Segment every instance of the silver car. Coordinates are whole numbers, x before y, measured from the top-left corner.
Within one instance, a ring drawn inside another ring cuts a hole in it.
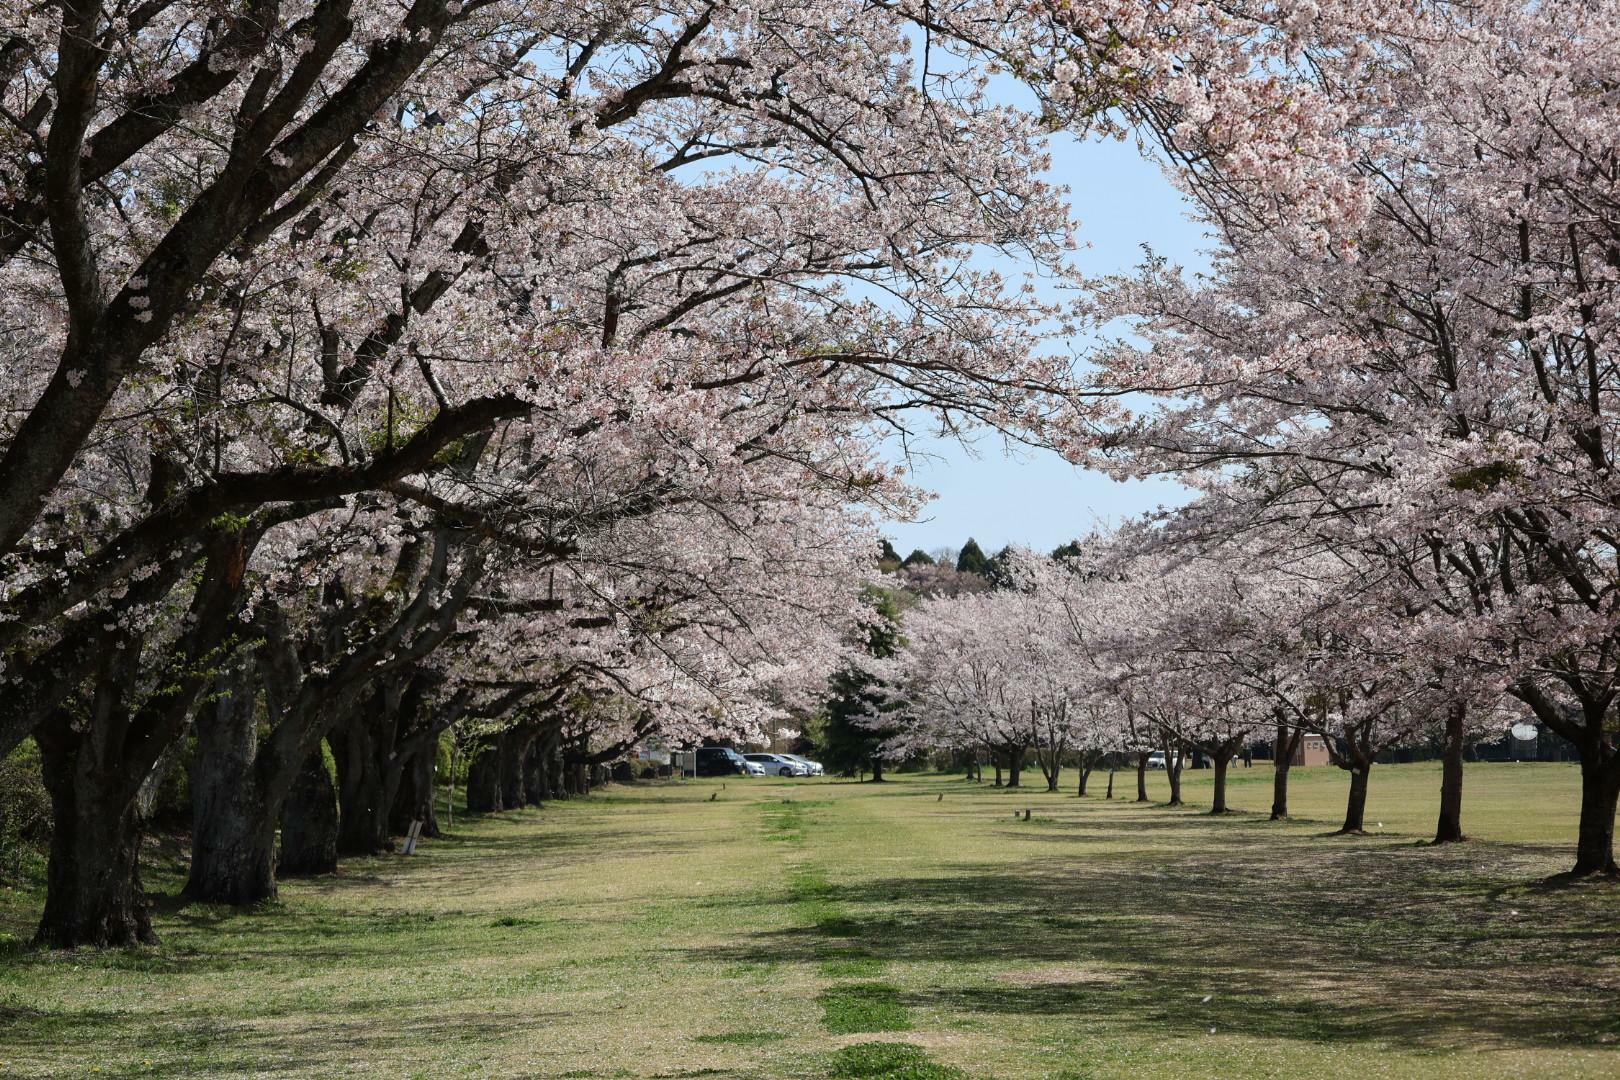
[[[798,755],[785,753],[778,756],[803,765],[807,770],[807,775],[814,776],[821,776],[825,774],[822,764]]]
[[[803,764],[790,759],[785,755],[765,753],[752,753],[743,755],[749,763],[760,765],[768,775],[787,777],[807,776],[810,770]]]

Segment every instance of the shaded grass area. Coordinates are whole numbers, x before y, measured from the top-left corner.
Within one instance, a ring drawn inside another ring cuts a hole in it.
[[[356,860],[337,878],[289,884],[279,901],[247,912],[174,902],[181,878],[174,851],[157,850],[146,881],[160,893],[158,949],[60,955],[21,949],[37,913],[38,893],[0,894],[0,1076],[641,1076],[981,1078],[1247,1076],[1620,1076],[1620,888],[1602,882],[1557,889],[1536,884],[1567,865],[1574,818],[1572,770],[1534,765],[1469,767],[1464,846],[1426,846],[1439,775],[1427,766],[1378,767],[1368,817],[1386,828],[1361,839],[1328,836],[1344,793],[1337,769],[1297,772],[1294,821],[1281,823],[1028,790],[1009,792],[935,776],[881,785],[804,781],[637,784],[540,810],[468,821],[415,857]],[[1240,771],[1240,808],[1269,797],[1269,771]],[[1188,799],[1207,798],[1207,775],[1187,774]]]

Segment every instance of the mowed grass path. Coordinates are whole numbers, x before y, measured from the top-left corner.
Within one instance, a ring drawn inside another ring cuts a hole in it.
[[[590,798],[458,825],[454,838],[424,844],[419,856],[354,862],[335,880],[288,884],[279,903],[254,912],[160,905],[160,949],[49,955],[23,951],[38,896],[0,896],[0,1076],[1001,1077],[1620,1076],[1620,888],[1605,884],[1549,889],[1536,882],[1566,867],[1574,824],[1576,771],[1566,765],[1470,766],[1465,826],[1480,840],[1439,850],[1427,846],[1439,774],[1423,765],[1375,769],[1369,817],[1383,832],[1359,839],[1327,835],[1342,809],[1344,776],[1331,768],[1296,772],[1293,822],[1103,801],[1101,774],[1088,800],[925,777],[874,786],[830,781],[713,781],[617,786]],[[1234,805],[1257,812],[1269,804],[1270,772],[1255,768],[1235,776]],[[159,864],[147,884],[172,895],[179,878]],[[1207,774],[1188,774],[1187,798],[1207,800]],[[1134,796],[1134,775],[1119,773],[1115,795]]]

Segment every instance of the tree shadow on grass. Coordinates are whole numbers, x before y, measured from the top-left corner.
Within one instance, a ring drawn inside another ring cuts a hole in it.
[[[835,939],[880,961],[950,965],[957,974],[905,992],[904,1003],[971,1015],[1040,1014],[1157,1034],[1205,1029],[1312,1042],[1383,1042],[1435,1049],[1592,1045],[1620,1041],[1620,940],[1612,916],[1620,888],[1557,893],[1522,884],[1542,875],[1555,855],[1535,845],[1476,844],[1444,849],[1412,846],[1407,837],[1370,837],[1336,844],[1295,829],[1267,833],[1204,817],[1176,815],[1163,826],[1197,834],[1195,843],[1107,849],[1102,840],[1132,844],[1139,820],[1060,822],[1049,830],[1007,829],[1021,840],[1068,841],[1030,862],[964,865],[949,873],[831,885],[826,898],[844,915],[833,928],[821,925],[757,935],[774,955],[814,962]]]

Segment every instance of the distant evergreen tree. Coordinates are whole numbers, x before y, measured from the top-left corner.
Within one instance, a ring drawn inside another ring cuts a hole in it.
[[[886,536],[881,541],[880,562],[892,562],[898,564],[901,562],[901,558],[890,540]]]
[[[956,564],[957,572],[972,573],[987,577],[989,573],[989,561],[981,548],[974,539],[970,537],[961,549]]]
[[[1072,540],[1052,550],[1051,556],[1054,560],[1059,559],[1079,557],[1082,553],[1082,549],[1078,541]]]
[[[875,781],[882,781],[882,761],[877,755],[879,745],[892,733],[858,723],[860,719],[895,707],[883,704],[871,677],[856,669],[846,668],[833,677],[820,731],[820,756],[826,769],[840,775],[852,776],[870,767]],[[884,658],[892,655],[899,645],[899,602],[896,594],[886,590],[871,590],[870,597],[874,611],[866,630],[865,649],[873,657]]]
[[[913,550],[905,559],[902,565],[908,568],[918,566],[928,566],[935,565],[935,560],[921,548]]]
[[[1012,587],[1012,581],[1010,567],[1013,550],[1012,545],[1006,545],[995,556],[988,561],[986,568],[985,575],[994,589],[1007,589]]]

